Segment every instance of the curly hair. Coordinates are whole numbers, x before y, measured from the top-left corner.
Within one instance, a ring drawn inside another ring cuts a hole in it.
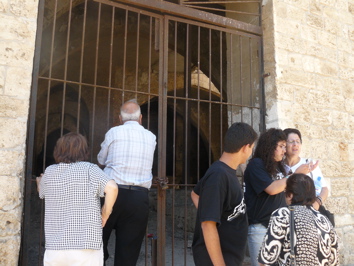
[[[270,128],[265,132],[260,135],[254,154],[252,158],[260,158],[264,162],[266,170],[271,176],[275,176],[278,170],[285,175],[286,173],[283,165],[281,161],[277,163],[274,158],[274,154],[277,147],[279,141],[286,141],[286,136],[284,132],[280,129]]]

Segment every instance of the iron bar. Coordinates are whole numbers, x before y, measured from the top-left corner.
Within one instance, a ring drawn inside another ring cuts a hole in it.
[[[163,13],[184,17],[190,19],[198,20],[204,22],[223,27],[233,28],[244,32],[248,32],[257,35],[261,35],[262,31],[261,27],[238,21],[233,19],[220,16],[199,10],[197,11],[193,9],[184,6],[178,5],[163,1],[151,0],[124,0],[124,2],[130,4],[147,8]],[[95,1],[103,3],[110,5],[114,5],[119,4],[115,1],[103,0],[95,0]]]

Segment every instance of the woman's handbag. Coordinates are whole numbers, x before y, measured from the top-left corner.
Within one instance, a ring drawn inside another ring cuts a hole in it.
[[[294,206],[289,206],[290,214],[290,249],[291,247],[290,254],[290,266],[296,266],[295,256],[294,247],[295,230],[294,219]]]

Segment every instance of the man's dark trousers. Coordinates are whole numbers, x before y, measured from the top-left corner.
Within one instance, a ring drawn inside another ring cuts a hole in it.
[[[118,197],[113,208],[113,210],[103,230],[104,258],[106,262],[109,256],[107,246],[110,235],[112,230],[115,229],[116,237],[114,266],[120,265],[125,266],[135,266],[137,262],[147,226],[149,209],[148,189],[138,187],[139,190],[122,188],[122,187],[118,185],[119,189]]]

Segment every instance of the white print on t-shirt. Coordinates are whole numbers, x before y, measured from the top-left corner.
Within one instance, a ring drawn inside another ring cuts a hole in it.
[[[227,221],[231,221],[238,217],[239,215],[244,214],[245,214],[246,210],[246,206],[244,200],[244,198],[243,198],[239,205],[238,205],[234,208],[234,212],[229,216],[228,215]]]

